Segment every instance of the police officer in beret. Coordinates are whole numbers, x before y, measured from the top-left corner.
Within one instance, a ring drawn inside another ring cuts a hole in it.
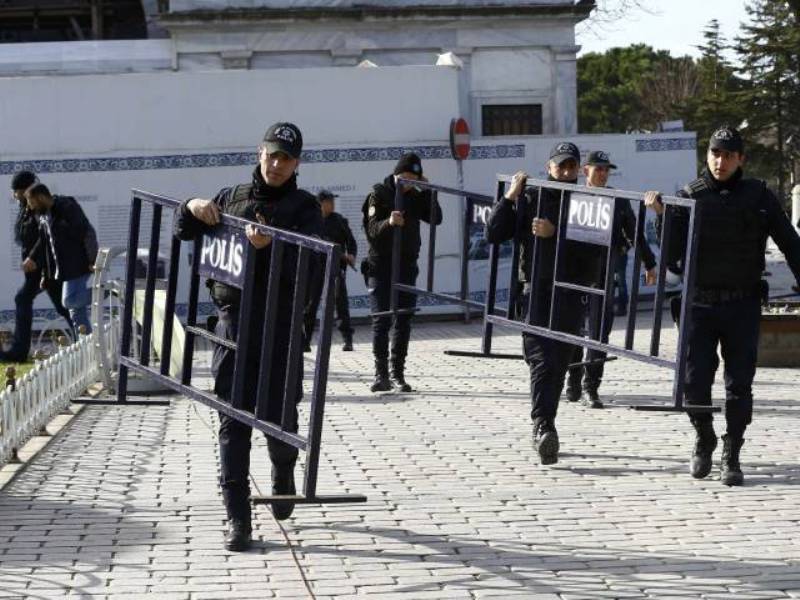
[[[526,187],[528,174],[522,171],[515,174],[503,198],[493,206],[486,225],[486,238],[491,244],[500,243],[513,238],[520,245],[519,278],[522,288],[516,302],[518,320],[526,319],[530,295],[535,294],[532,324],[547,327],[550,319],[556,252],[556,231],[559,224],[562,192],[557,189]],[[557,463],[560,445],[555,423],[561,392],[575,346],[538,335],[523,333],[523,352],[530,371],[533,431],[533,443],[543,465]],[[596,277],[597,246],[569,240],[561,240],[568,259],[562,264],[561,281],[589,285]],[[566,141],[554,145],[547,165],[548,181],[577,184],[581,153],[575,144]],[[553,330],[579,335],[581,329],[584,295],[573,291],[561,289],[556,292],[557,307]],[[534,237],[538,243],[540,254],[535,281],[531,281]],[[565,192],[565,206],[569,200],[569,193]]]
[[[583,405],[594,409],[603,408],[598,392],[603,377],[606,352],[576,346],[571,363],[586,363],[585,365],[571,368],[568,376],[566,393],[567,399],[574,402],[580,400]],[[618,199],[615,203],[612,261],[615,268],[616,285],[620,288],[626,285],[626,276],[628,253],[634,244],[637,219],[629,201],[625,199]],[[611,169],[617,169],[606,151],[594,151],[589,153],[583,169],[587,187],[607,188]],[[588,309],[587,314],[592,338],[607,342],[613,326],[615,312],[608,306],[602,338],[596,334],[602,318],[602,305],[600,297],[593,296],[588,298]],[[655,256],[644,238],[643,230],[636,241],[646,270],[645,280],[648,285],[656,283]],[[599,257],[596,285],[602,286],[605,279],[605,251]]]
[[[258,150],[258,161],[250,182],[221,189],[213,199],[194,198],[186,201],[177,210],[175,232],[183,240],[193,239],[212,229],[220,220],[221,213],[311,236],[319,236],[322,231],[322,217],[316,197],[298,187],[297,172],[303,143],[300,130],[292,123],[280,122],[269,127]],[[219,441],[222,497],[229,517],[229,528],[224,547],[234,551],[246,550],[251,544],[251,520],[249,472],[251,427],[220,412]],[[268,394],[267,421],[281,423],[282,403],[289,350],[290,324],[297,264],[297,249],[287,244],[284,253],[278,302],[270,387]],[[217,309],[218,319],[215,332],[220,337],[235,341],[238,337],[240,290],[221,282],[209,280],[210,295]],[[295,495],[294,470],[298,449],[267,435],[268,452],[272,463],[272,494]],[[271,237],[248,225],[244,233],[256,252],[256,261],[253,297],[253,314],[264,314],[270,259]],[[263,322],[255,321],[246,324],[251,330],[243,408],[252,411],[255,405],[262,337]],[[214,391],[220,398],[231,401],[235,351],[218,345],[213,352],[212,372],[215,378]],[[294,503],[284,500],[272,502],[273,513],[278,520],[287,519],[293,513]],[[293,385],[296,403],[302,396],[301,373]],[[295,407],[289,429],[297,432],[297,411]]]
[[[404,211],[394,210],[397,178],[425,181],[421,159],[414,153],[406,153],[399,159],[392,174],[374,186],[363,205],[363,224],[369,245],[368,255],[362,266],[367,282],[372,314],[390,311],[393,244],[393,234],[396,227],[402,228],[402,240],[399,283],[414,285],[418,274],[417,262],[421,245],[420,221],[428,222],[432,226],[440,225],[443,213],[429,190],[424,190],[403,183]],[[405,365],[411,330],[411,311],[416,305],[416,295],[400,292],[398,296],[398,307],[406,313],[372,316],[375,379],[371,387],[372,392],[391,391],[409,392],[413,389],[405,380]],[[434,212],[433,223],[430,219],[432,204]],[[388,347],[391,328],[391,355]]]
[[[350,316],[348,295],[346,283],[347,267],[354,268],[357,251],[357,245],[347,219],[335,210],[335,199],[337,195],[327,190],[323,190],[318,193],[317,198],[321,207],[323,222],[322,239],[336,243],[342,248],[341,265],[336,277],[335,298],[336,313],[339,320],[339,330],[343,339],[343,351],[353,351],[353,331]],[[310,297],[305,314],[305,351],[310,351],[310,343],[316,323],[316,318],[322,292],[323,277],[312,278]]]
[[[711,405],[711,389],[719,362],[717,351],[719,346],[725,365],[726,404],[725,408],[726,432],[722,437],[721,482],[729,486],[742,486],[744,479],[740,464],[740,451],[744,442],[744,433],[752,418],[752,383],[755,375],[760,319],[760,282],[765,263],[766,237],[771,236],[785,257],[796,279],[800,282],[800,240],[776,197],[763,181],[745,177],[743,171],[745,160],[744,144],[740,132],[729,126],[722,126],[712,134],[707,153],[707,165],[700,177],[687,185],[678,195],[695,200],[700,216],[695,288],[692,300],[692,317],[687,334],[688,351],[685,390],[686,403],[693,405]],[[718,443],[711,412],[689,412],[689,418],[697,433],[690,465],[691,475],[696,478],[706,477],[712,469],[712,455]],[[689,210],[679,207],[667,207],[672,213],[670,253],[665,259],[671,271],[681,273],[688,231]],[[661,225],[665,209],[657,191],[646,193],[645,203],[658,214],[657,226]]]

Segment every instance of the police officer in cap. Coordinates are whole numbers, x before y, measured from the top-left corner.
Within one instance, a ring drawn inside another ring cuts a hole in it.
[[[531,317],[532,325],[549,326],[555,271],[557,228],[560,222],[561,191],[556,189],[526,187],[528,174],[521,171],[515,174],[503,198],[493,207],[486,224],[486,239],[494,244],[514,238],[521,248],[519,267],[519,280],[522,285],[522,294],[516,300],[517,318],[526,319],[530,295],[534,294],[534,313]],[[570,344],[537,335],[523,333],[523,354],[529,367],[532,405],[533,443],[543,465],[557,463],[560,444],[555,422],[559,400],[574,347]],[[561,280],[586,286],[597,277],[593,266],[598,256],[597,246],[561,239],[567,259],[562,265]],[[561,142],[552,149],[547,165],[548,181],[577,184],[581,152],[572,142]],[[556,315],[552,329],[577,335],[580,331],[583,312],[583,295],[562,288],[556,292]],[[540,252],[535,281],[531,281],[534,237],[537,241]],[[569,195],[567,191],[564,205],[568,205]]]
[[[417,262],[421,245],[420,220],[435,226],[442,222],[442,212],[429,190],[421,190],[410,184],[403,184],[404,210],[398,211],[394,209],[397,178],[425,181],[421,160],[415,153],[406,153],[399,160],[392,174],[373,187],[362,208],[364,227],[369,245],[368,256],[362,265],[369,293],[372,313],[390,311],[393,244],[393,233],[396,227],[402,228],[402,240],[399,283],[414,285],[418,274]],[[400,292],[398,296],[398,308],[406,310],[401,314],[373,316],[373,351],[375,363],[375,378],[370,391],[377,392],[395,390],[403,392],[414,391],[404,378],[411,326],[411,311],[416,305],[416,295]],[[389,336],[391,328],[391,380],[389,369]],[[430,221],[432,204],[434,211],[433,222]]]
[[[336,278],[335,299],[336,314],[339,320],[339,330],[343,339],[343,351],[353,351],[353,330],[350,317],[349,301],[346,283],[347,267],[354,267],[357,250],[356,242],[347,219],[335,210],[335,199],[337,195],[327,190],[321,190],[317,196],[321,208],[323,220],[323,228],[322,237],[326,240],[336,243],[342,248],[341,265]],[[316,323],[316,318],[322,292],[323,277],[312,278],[311,285],[310,297],[305,314],[305,351],[310,351],[310,343]]]
[[[213,199],[190,198],[177,210],[175,232],[182,239],[194,239],[218,224],[222,213],[306,235],[319,236],[322,230],[322,218],[316,197],[298,188],[296,173],[302,149],[302,134],[295,124],[279,122],[268,129],[258,150],[258,162],[250,182],[220,190]],[[224,547],[235,552],[247,549],[251,542],[251,510],[249,500],[249,470],[251,427],[220,412],[219,440],[222,495],[229,519],[229,528]],[[287,244],[284,252],[279,295],[266,420],[280,424],[290,336],[290,317],[294,301],[294,284],[297,266],[297,250]],[[223,339],[237,340],[240,292],[237,288],[209,279],[210,294],[219,314],[215,333]],[[268,451],[272,464],[272,492],[276,495],[295,495],[294,468],[298,453],[297,449],[275,438],[267,436]],[[272,238],[248,225],[245,232],[250,244],[257,250],[253,297],[253,314],[264,314]],[[245,324],[251,329],[245,390],[244,409],[254,410],[261,350],[263,323],[255,321]],[[231,401],[235,351],[218,345],[213,352],[212,372],[215,378],[214,391],[220,398]],[[276,519],[285,520],[292,514],[294,502],[276,501],[271,504]],[[295,403],[302,397],[301,373],[289,387],[293,391]],[[289,429],[297,432],[297,412],[295,408]]]
[[[742,485],[744,479],[740,464],[740,454],[746,428],[751,422],[753,405],[752,384],[755,373],[761,311],[760,304],[760,280],[765,263],[766,236],[771,236],[785,256],[796,279],[800,280],[800,240],[776,197],[761,180],[746,178],[743,173],[745,158],[743,141],[738,131],[730,126],[721,126],[711,137],[707,157],[707,167],[699,178],[688,184],[678,195],[696,200],[696,210],[700,211],[699,240],[691,321],[687,334],[688,351],[685,390],[686,402],[691,405],[710,405],[712,384],[719,361],[716,350],[719,346],[725,363],[726,417],[727,432],[722,436],[721,481],[728,486]],[[711,412],[689,412],[689,418],[697,432],[689,470],[694,478],[706,477],[712,469],[712,454],[718,443]],[[673,215],[669,256],[665,257],[671,271],[681,272],[688,231],[688,210],[680,207],[667,207]],[[660,225],[665,209],[658,192],[647,192],[645,203],[657,213]]]
[[[603,408],[598,392],[603,376],[606,353],[598,350],[585,349],[581,346],[576,346],[571,362],[587,364],[570,369],[567,384],[567,399],[574,402],[580,400],[583,405],[594,409]],[[628,200],[619,198],[615,203],[612,261],[615,271],[621,276],[616,286],[623,287],[625,283],[628,253],[634,244],[637,218]],[[589,153],[583,169],[587,187],[607,188],[610,170],[618,167],[611,162],[608,152],[594,151]],[[587,314],[592,338],[607,342],[612,329],[615,313],[609,304],[605,317],[605,327],[602,337],[597,335],[602,317],[602,304],[599,296],[588,297],[588,309]],[[644,238],[643,230],[636,241],[646,270],[645,280],[648,285],[656,282],[655,256]],[[605,279],[605,257],[603,252],[598,265],[598,277],[594,284],[602,286]],[[618,262],[624,265],[621,269],[617,267]]]

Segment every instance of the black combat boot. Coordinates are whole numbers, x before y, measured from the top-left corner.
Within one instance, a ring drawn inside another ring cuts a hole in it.
[[[392,357],[391,382],[397,392],[401,392],[406,393],[414,391],[411,385],[406,382],[404,378],[404,370],[405,356],[393,356]]]
[[[693,452],[690,463],[690,472],[693,477],[699,479],[706,477],[710,472],[712,468],[712,455],[718,443],[718,439],[713,428],[713,421],[708,420],[693,423],[696,433],[696,438]]]
[[[229,520],[228,532],[225,538],[225,548],[230,551],[239,552],[244,551],[249,549],[251,544],[251,535],[252,531],[251,524],[249,519],[235,518]]]
[[[277,495],[292,496],[296,495],[296,491],[294,477],[294,463],[293,465],[277,467],[273,465],[271,473],[272,477],[272,494]],[[295,501],[285,500],[277,500],[271,502],[272,512],[276,519],[280,521],[288,519],[292,515],[295,505]]]
[[[549,420],[542,419],[538,419],[534,421],[533,430],[533,444],[540,457],[541,464],[546,465],[554,464],[558,461],[559,441],[557,432],[553,422]]]
[[[380,392],[391,391],[393,388],[391,381],[389,380],[388,367],[388,362],[386,358],[381,359],[375,359],[375,379],[370,389],[373,392]]]
[[[251,511],[249,486],[238,484],[234,482],[229,482],[222,487],[222,495],[228,518],[228,530],[224,542],[226,549],[232,551],[244,551],[250,547],[252,530],[251,523]]]
[[[566,397],[569,402],[576,402],[580,400],[582,394],[581,389],[581,381],[583,374],[583,367],[577,367],[575,368],[570,368],[567,373]]]
[[[729,434],[722,435],[723,445],[720,478],[721,482],[728,486],[739,486],[743,485],[743,474],[741,470],[739,457],[741,448],[744,442],[742,436],[734,437]]]
[[[353,344],[352,333],[343,334],[343,344],[342,351],[348,352],[353,351]]]
[[[599,397],[597,390],[589,388],[585,390],[580,397],[581,404],[589,408],[596,409],[601,409],[605,407]]]

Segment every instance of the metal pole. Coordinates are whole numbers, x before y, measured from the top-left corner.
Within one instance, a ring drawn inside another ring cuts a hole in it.
[[[125,281],[123,313],[122,318],[122,329],[119,353],[120,357],[129,357],[133,323],[133,307],[135,287],[135,274],[141,213],[141,199],[134,195],[132,199],[129,220],[129,236],[127,250],[127,259]],[[117,391],[117,401],[123,403],[127,401],[128,367],[120,361],[118,374]]]

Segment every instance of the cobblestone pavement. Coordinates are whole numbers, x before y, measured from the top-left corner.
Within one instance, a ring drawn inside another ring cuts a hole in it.
[[[563,451],[558,465],[543,468],[532,453],[526,366],[520,361],[458,358],[442,354],[445,349],[478,349],[479,326],[436,322],[415,327],[408,372],[419,394],[374,396],[367,392],[372,368],[368,330],[360,326],[355,353],[333,350],[319,493],[366,493],[366,505],[302,506],[282,530],[263,505],[255,510],[256,548],[242,555],[223,551],[224,513],[216,484],[217,454],[213,432],[216,417],[207,408],[175,397],[169,407],[88,407],[0,495],[0,598],[96,597],[173,599],[354,597],[428,599],[531,598],[800,598],[800,471],[797,433],[800,428],[799,376],[796,370],[761,369],[756,377],[756,415],[742,453],[747,485],[730,489],[720,484],[717,473],[699,482],[687,475],[692,435],[685,415],[634,411],[629,404],[670,402],[671,372],[628,360],[609,363],[602,391],[610,406],[598,411],[562,402],[558,423]],[[254,452],[255,479],[264,493],[269,486],[265,444],[259,435]],[[500,332],[497,351],[519,352],[519,336]],[[664,331],[666,349],[675,344],[674,329]],[[718,381],[714,397],[723,395]]]

